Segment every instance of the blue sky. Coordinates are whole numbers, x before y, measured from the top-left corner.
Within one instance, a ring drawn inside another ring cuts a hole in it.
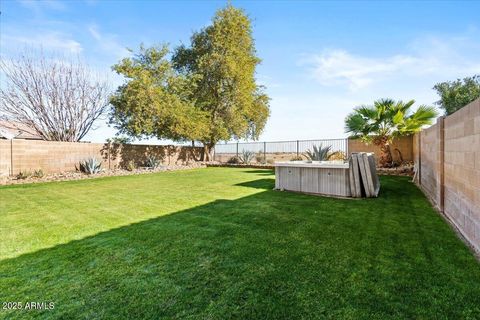
[[[271,98],[271,116],[261,140],[277,140],[331,138],[343,137],[343,119],[355,106],[370,103],[379,98],[414,99],[420,104],[433,104],[438,98],[432,88],[435,83],[480,73],[480,2],[468,1],[384,2],[338,1],[334,2],[294,1],[231,1],[234,5],[243,8],[252,19],[257,50],[262,62],[257,71],[257,81],[267,86],[267,92]],[[206,26],[217,9],[225,5],[225,1],[58,1],[8,1],[1,1],[0,44],[2,57],[14,55],[26,46],[41,46],[47,50],[81,55],[92,67],[108,74],[114,87],[123,81],[110,71],[110,66],[129,53],[125,48],[137,48],[142,41],[146,46],[167,42],[173,47],[181,43],[187,43],[192,32]],[[99,142],[114,135],[116,131],[99,121],[97,130],[90,132],[86,140]]]

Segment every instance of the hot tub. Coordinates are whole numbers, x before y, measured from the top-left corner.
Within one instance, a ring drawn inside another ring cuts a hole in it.
[[[340,197],[351,197],[349,174],[349,163],[341,161],[290,161],[286,162],[275,162],[275,185],[276,189],[293,191],[313,194],[326,195]]]

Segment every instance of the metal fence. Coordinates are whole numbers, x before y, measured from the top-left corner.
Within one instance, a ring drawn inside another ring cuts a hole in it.
[[[308,150],[312,150],[314,145],[318,146],[322,145],[324,147],[331,146],[332,152],[341,152],[346,155],[348,154],[348,139],[318,139],[314,140],[301,140],[285,141],[263,142],[245,142],[218,144],[215,146],[214,153],[214,160],[225,162],[232,157],[241,155],[243,151],[250,151],[257,154],[256,159],[257,162],[268,162],[268,160],[276,161],[285,160],[289,160],[294,157],[300,157]]]

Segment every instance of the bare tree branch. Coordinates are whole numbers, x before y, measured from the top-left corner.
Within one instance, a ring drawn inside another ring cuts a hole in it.
[[[5,88],[0,88],[0,117],[8,121],[25,124],[38,132],[45,140],[68,141],[79,141],[88,133],[96,120],[106,113],[109,105],[109,89],[108,82],[97,75],[78,59],[64,59],[48,58],[41,52],[31,52],[24,54],[15,59],[0,60],[0,67],[5,76],[6,81]]]

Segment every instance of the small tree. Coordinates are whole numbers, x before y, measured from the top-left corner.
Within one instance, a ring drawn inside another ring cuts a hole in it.
[[[56,56],[47,57],[41,52],[32,51],[10,60],[1,60],[0,65],[6,80],[5,88],[0,88],[0,117],[13,123],[21,123],[37,131],[44,140],[67,141],[79,141],[85,136],[95,123],[106,111],[108,107],[108,83],[93,72],[78,59],[67,59]]]
[[[368,143],[373,143],[381,148],[380,166],[392,166],[393,162],[390,147],[393,139],[400,136],[409,135],[420,131],[423,126],[431,124],[433,120],[437,115],[435,108],[422,105],[413,113],[410,110],[415,101],[411,100],[405,103],[401,101],[396,101],[389,99],[382,99],[374,102],[374,106],[362,106],[355,108],[353,112],[348,115],[345,120],[345,131],[351,134],[351,138],[359,138]]]
[[[467,105],[471,102],[480,97],[480,75],[476,75],[472,77],[467,77],[462,80],[458,79],[455,81],[449,81],[436,84],[433,88],[436,90],[440,97],[440,99],[437,103],[443,109],[447,115],[451,114]]]
[[[229,4],[226,8],[218,11],[213,19],[212,24],[191,37],[191,43],[189,47],[181,46],[175,50],[173,58],[174,67],[183,74],[194,79],[195,85],[192,95],[192,100],[198,110],[202,110],[206,118],[206,127],[201,133],[200,140],[204,146],[205,161],[209,159],[212,148],[219,140],[229,140],[233,138],[258,138],[264,127],[269,115],[269,99],[263,91],[263,87],[257,85],[255,78],[255,70],[260,61],[256,54],[250,20],[241,9],[236,8]]]

